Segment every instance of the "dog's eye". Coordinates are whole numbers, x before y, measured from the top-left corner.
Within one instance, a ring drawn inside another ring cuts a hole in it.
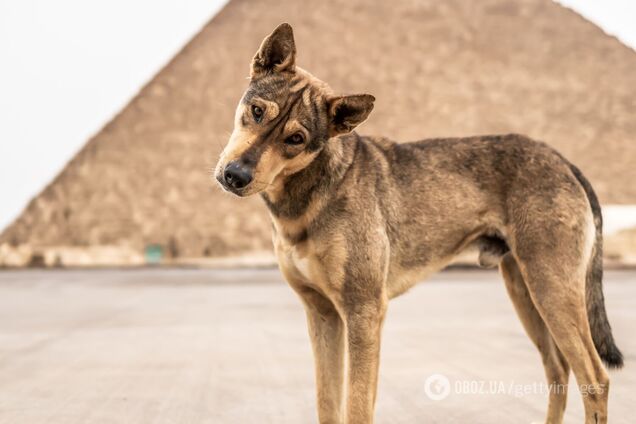
[[[298,145],[303,143],[304,141],[304,137],[301,132],[297,132],[290,136],[285,140],[285,143],[291,145]]]
[[[260,122],[263,116],[264,112],[262,108],[258,106],[254,105],[252,107],[252,113],[254,118],[256,122]]]

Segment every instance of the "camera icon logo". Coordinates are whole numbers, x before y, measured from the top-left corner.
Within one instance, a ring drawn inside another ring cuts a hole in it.
[[[451,385],[449,379],[445,375],[439,374],[432,374],[425,380],[425,384],[424,389],[426,396],[432,400],[437,401],[444,400],[450,393],[451,389]]]

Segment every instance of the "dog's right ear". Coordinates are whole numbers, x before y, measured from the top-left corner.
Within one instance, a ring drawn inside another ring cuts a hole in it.
[[[251,78],[254,79],[271,72],[294,71],[296,51],[292,27],[287,23],[282,23],[267,37],[263,41],[258,51],[253,59],[251,67]]]

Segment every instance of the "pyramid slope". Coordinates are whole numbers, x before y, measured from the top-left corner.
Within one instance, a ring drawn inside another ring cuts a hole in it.
[[[233,0],[141,91],[137,97],[78,153],[62,172],[0,236],[0,244],[20,245],[27,243],[32,247],[117,245],[140,251],[149,243],[163,244],[174,257],[224,256],[271,249],[269,221],[260,199],[236,199],[219,191],[209,175],[232,127],[234,109],[247,83],[248,64],[261,39],[283,20],[294,25],[299,54],[298,63],[342,92],[370,92],[377,98],[375,111],[359,132],[387,136],[403,141],[432,137],[517,132],[548,142],[577,164],[593,183],[603,203],[636,203],[636,145],[634,138],[636,131],[636,53],[573,12],[549,0],[486,0],[475,4],[459,0],[410,2],[322,1],[309,5],[291,0],[273,1]]]

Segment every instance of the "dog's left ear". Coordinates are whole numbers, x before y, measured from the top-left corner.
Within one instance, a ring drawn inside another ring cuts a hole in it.
[[[251,67],[251,78],[253,79],[270,72],[294,71],[296,51],[292,27],[287,23],[283,23],[276,28],[269,36],[264,39],[258,51],[253,59]]]
[[[361,94],[359,95],[340,96],[332,98],[328,101],[329,121],[329,137],[350,132],[356,127],[367,119],[374,106],[375,97],[368,94]]]

